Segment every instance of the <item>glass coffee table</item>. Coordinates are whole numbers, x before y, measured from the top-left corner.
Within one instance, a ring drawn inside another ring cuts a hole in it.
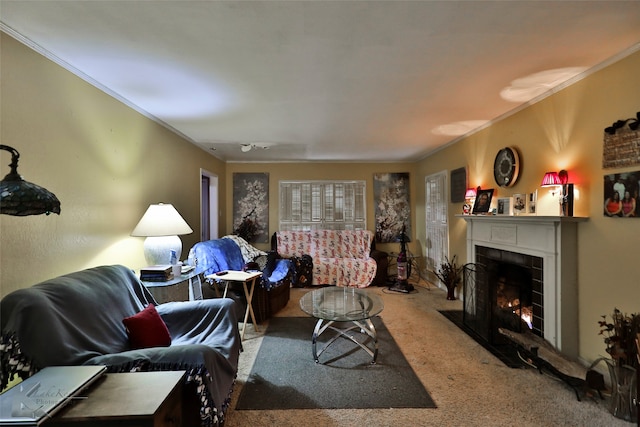
[[[376,364],[378,345],[376,330],[370,319],[383,311],[384,305],[380,297],[374,293],[359,288],[339,287],[324,287],[305,294],[300,300],[300,306],[303,311],[318,320],[312,335],[312,351],[315,362],[319,364],[319,356],[334,342],[341,337],[351,340],[369,354],[372,358],[371,364]],[[318,353],[317,349],[318,339],[328,328],[336,333]],[[364,341],[358,341],[353,334],[349,334],[352,330],[368,336]],[[336,323],[350,323],[345,329],[333,325]],[[373,349],[366,346],[370,338],[373,342]]]

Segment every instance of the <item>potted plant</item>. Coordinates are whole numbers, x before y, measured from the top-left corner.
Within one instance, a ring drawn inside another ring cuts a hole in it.
[[[455,289],[462,279],[463,266],[459,266],[456,262],[457,257],[455,254],[450,261],[445,255],[445,261],[441,263],[437,270],[434,273],[447,289],[447,300],[455,300]]]
[[[636,372],[639,366],[638,357],[638,348],[636,344],[636,338],[640,328],[640,314],[636,313],[629,315],[623,313],[615,307],[611,318],[611,322],[607,321],[607,316],[603,315],[599,322],[600,330],[599,334],[604,336],[606,351],[612,358],[604,359],[608,367],[612,386],[611,400],[609,410],[616,417],[635,422],[638,417],[637,407],[634,402],[636,398],[637,381]]]

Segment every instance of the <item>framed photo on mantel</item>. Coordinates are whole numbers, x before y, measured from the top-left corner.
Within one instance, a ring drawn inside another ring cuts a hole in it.
[[[491,200],[493,195],[494,189],[478,189],[476,197],[475,202],[473,207],[472,214],[488,214],[491,203]]]
[[[527,205],[527,213],[530,215],[536,215],[537,211],[536,209],[537,207],[537,189],[533,192],[528,194]]]
[[[523,193],[517,193],[513,195],[513,209],[514,215],[523,215],[527,213],[526,208],[527,194]]]
[[[511,199],[512,198],[509,197],[505,198],[498,198],[497,201],[497,209],[496,214],[499,215],[512,215],[512,206]]]

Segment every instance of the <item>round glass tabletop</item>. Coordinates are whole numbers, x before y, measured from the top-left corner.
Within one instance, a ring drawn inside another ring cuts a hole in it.
[[[359,288],[341,287],[325,287],[306,293],[300,300],[300,307],[306,313],[316,318],[321,319],[338,322],[355,321],[368,319],[380,313],[383,309],[384,305],[381,299],[377,294]]]

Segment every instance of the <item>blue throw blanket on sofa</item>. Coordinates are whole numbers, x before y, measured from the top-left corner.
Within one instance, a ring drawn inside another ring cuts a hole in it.
[[[107,365],[110,372],[123,372],[133,370],[187,370],[187,382],[193,381],[207,387],[198,387],[202,404],[201,415],[204,424],[220,424],[230,400],[230,395],[237,371],[239,353],[241,347],[233,301],[226,299],[215,299],[157,304],[149,292],[129,268],[122,266],[102,266],[69,274],[8,294],[0,303],[2,338],[0,345],[2,367],[0,379],[3,388],[15,373],[29,375],[46,366],[61,365]],[[172,339],[170,347],[159,347],[131,350],[127,333],[121,320],[139,312],[150,303],[154,303],[168,328]]]

